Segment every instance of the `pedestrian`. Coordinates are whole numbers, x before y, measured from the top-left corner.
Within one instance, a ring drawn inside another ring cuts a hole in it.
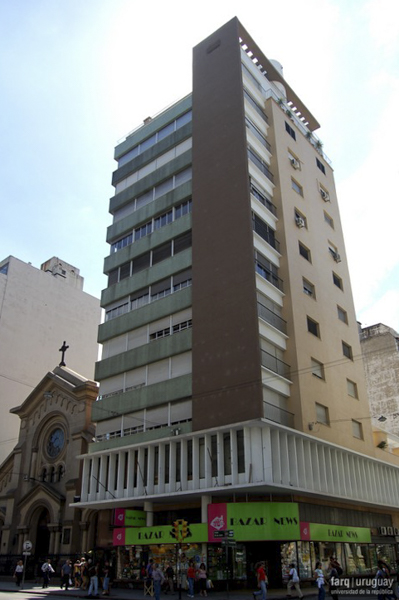
[[[81,582],[81,564],[78,558],[74,563],[73,568],[73,575],[74,585],[75,589],[76,589],[80,588]]]
[[[23,571],[24,569],[22,560],[19,560],[16,565],[14,573],[14,577],[16,580],[16,584],[19,588],[20,587],[23,575]]]
[[[188,597],[193,598],[194,598],[194,586],[195,578],[196,574],[193,561],[190,561],[189,564],[187,572],[188,590]]]
[[[329,569],[330,569],[329,576],[329,588],[330,594],[333,600],[338,600],[337,585],[337,581],[339,577],[338,569],[339,565],[333,558],[330,558]]]
[[[168,591],[173,594],[174,594],[174,571],[172,566],[170,562],[169,562],[167,568],[165,572],[167,583],[167,590],[165,590],[165,594]]]
[[[188,584],[187,573],[189,565],[187,561],[187,559],[185,553],[181,553],[180,564],[180,589],[187,590],[188,590]]]
[[[321,562],[317,562],[315,568],[314,575],[318,589],[318,600],[324,600],[325,598],[325,587],[324,589],[325,580]]]
[[[201,563],[199,568],[197,572],[198,576],[200,595],[206,597],[207,595],[207,589],[206,585],[207,581],[207,574],[206,567],[204,563]]]
[[[155,600],[160,600],[160,596],[161,588],[162,585],[165,580],[164,574],[157,563],[156,562],[153,566],[152,573],[152,577],[154,589],[154,592]]]
[[[81,584],[81,589],[83,590],[87,590],[89,585],[88,566],[88,564],[84,557],[82,557],[80,562]]]
[[[103,568],[103,595],[110,595],[109,590],[113,577],[113,573],[112,568],[109,562],[110,561],[106,561]]]
[[[65,590],[68,590],[69,586],[72,585],[72,581],[71,577],[72,573],[72,567],[71,560],[67,559],[61,569],[61,585],[60,587],[62,590],[65,585]]]
[[[262,560],[261,562],[257,563],[255,567],[256,569],[256,573],[259,591],[253,592],[254,600],[257,596],[261,596],[262,600],[266,600],[267,590],[267,586],[268,580],[265,568],[265,564]]]
[[[90,583],[88,593],[88,597],[99,597],[98,591],[98,587],[99,581],[98,582],[99,572],[99,564],[97,561],[94,565],[89,558],[89,566],[88,570]]]
[[[54,570],[51,564],[51,561],[48,557],[43,564],[41,568],[43,579],[43,583],[42,587],[47,589],[50,582],[52,573],[54,573]]]
[[[289,580],[287,584],[287,597],[291,597],[292,586],[293,587],[295,588],[299,598],[303,598],[303,595],[301,591],[299,582],[300,582],[299,576],[296,568],[294,563],[291,563],[290,566],[289,576]]]

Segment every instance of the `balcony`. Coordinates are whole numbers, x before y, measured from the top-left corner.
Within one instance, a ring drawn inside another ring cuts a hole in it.
[[[278,315],[276,314],[259,302],[258,303],[258,316],[265,321],[283,333],[287,335],[287,322]]]
[[[287,379],[290,379],[290,366],[285,363],[276,357],[261,349],[261,364],[268,369]]]

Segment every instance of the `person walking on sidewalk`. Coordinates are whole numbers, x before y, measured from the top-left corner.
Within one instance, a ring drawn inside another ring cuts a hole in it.
[[[22,560],[19,560],[15,568],[14,575],[14,576],[16,580],[16,584],[19,588],[20,587],[23,575],[23,571],[24,569]]]
[[[287,597],[290,598],[291,596],[292,587],[294,587],[296,590],[299,598],[303,598],[303,595],[301,591],[299,581],[300,581],[297,570],[294,563],[291,563],[290,566],[289,576],[289,580],[287,584]]]
[[[51,574],[55,572],[51,564],[51,562],[49,558],[47,558],[45,562],[43,564],[41,568],[43,579],[43,583],[42,587],[44,588],[48,588],[49,582],[50,582]]]
[[[265,567],[265,563],[262,561],[256,564],[256,571],[257,579],[259,590],[255,592],[253,592],[253,596],[254,600],[255,600],[257,596],[261,596],[261,600],[266,600],[268,579],[266,573]]]
[[[152,573],[152,577],[154,589],[154,592],[155,600],[160,600],[160,597],[161,587],[165,579],[164,575],[162,571],[157,563],[155,563],[153,567]]]
[[[71,562],[68,558],[62,567],[61,572],[61,584],[60,588],[63,589],[64,584],[65,586],[65,590],[68,590],[69,586],[72,585],[72,581],[71,577],[72,573],[72,566]]]
[[[194,566],[194,562],[190,561],[189,566],[187,572],[188,587],[189,587],[188,591],[188,595],[190,598],[194,598],[194,585],[196,573]]]
[[[325,600],[325,587],[324,589],[325,580],[321,562],[317,562],[316,565],[314,575],[318,589],[318,600]]]

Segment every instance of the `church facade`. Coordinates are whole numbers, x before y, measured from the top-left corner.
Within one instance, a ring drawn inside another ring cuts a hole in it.
[[[92,545],[90,524],[82,519],[82,513],[72,506],[79,497],[81,484],[81,462],[76,458],[87,451],[87,447],[94,434],[94,426],[91,421],[92,405],[98,394],[98,387],[96,383],[85,378],[64,366],[58,366],[46,375],[22,404],[11,411],[21,419],[18,443],[0,468],[0,563],[3,573],[7,573],[17,559],[21,558],[24,542],[31,541],[33,546],[29,562],[36,564],[49,555],[55,563],[64,556],[73,556],[87,551]]]

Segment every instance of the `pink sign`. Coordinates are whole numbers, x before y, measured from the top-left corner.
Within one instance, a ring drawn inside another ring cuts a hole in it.
[[[113,545],[116,546],[121,545],[125,545],[125,529],[114,529],[113,532]]]
[[[310,526],[309,522],[300,522],[300,530],[301,540],[310,540]]]
[[[115,509],[114,518],[114,525],[116,526],[123,527],[125,524],[125,509],[117,508]]]
[[[224,537],[224,531],[228,530],[227,517],[227,504],[223,503],[219,504],[208,504],[208,542],[220,542],[220,538]]]

